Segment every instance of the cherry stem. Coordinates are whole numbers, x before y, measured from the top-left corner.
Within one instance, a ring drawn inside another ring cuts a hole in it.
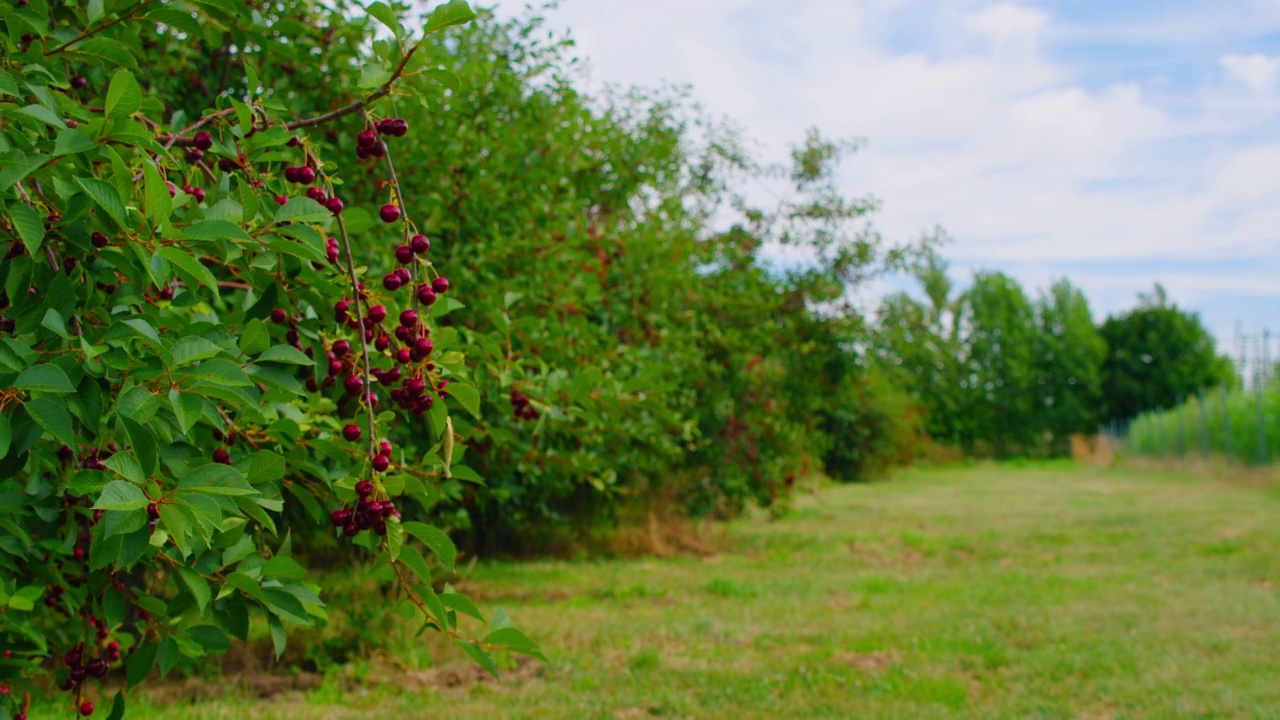
[[[408,213],[389,148],[379,132],[378,133],[366,109],[362,111],[368,128],[374,131],[383,150],[383,154],[390,178],[390,181],[397,204],[400,208],[404,232],[404,243],[409,245],[411,231]],[[418,266],[416,258],[409,266],[412,281],[411,296],[412,307],[416,313],[419,309],[419,302],[417,297],[416,288],[419,281]],[[419,326],[415,324],[412,335],[416,339],[419,335]]]
[[[371,369],[369,358],[369,350],[361,308],[361,297],[358,280],[355,270],[353,255],[343,217],[339,214],[335,216],[340,233],[353,295],[353,300],[358,327],[357,332],[361,342],[364,373],[361,402],[365,405],[367,412],[370,452],[371,457],[377,454],[376,427],[372,404],[368,395],[372,392]]]

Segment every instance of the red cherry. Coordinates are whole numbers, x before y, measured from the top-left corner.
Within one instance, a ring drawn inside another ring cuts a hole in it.
[[[353,537],[360,532],[360,528],[355,523],[351,522],[344,526],[343,530],[345,537]]]
[[[348,341],[344,339],[341,339],[334,342],[332,346],[332,351],[336,357],[341,358],[347,355],[351,349]]]
[[[377,142],[377,137],[374,131],[366,129],[357,134],[357,146],[362,149],[366,149],[373,147]]]
[[[353,514],[351,510],[347,509],[341,509],[332,511],[330,517],[331,524],[335,527],[343,527],[351,521]]]
[[[380,352],[387,350],[390,345],[390,338],[384,334],[380,334],[375,341],[375,349]]]
[[[379,442],[380,454],[390,456],[393,449],[392,445],[389,441],[384,439]]]
[[[299,168],[294,166],[285,167],[284,174],[284,179],[290,183],[295,183],[299,182],[299,178],[298,174]]]
[[[380,218],[386,223],[392,223],[398,220],[401,215],[401,210],[397,205],[389,203],[383,205],[379,212]]]
[[[412,360],[411,351],[407,348],[402,348],[396,352],[396,360],[401,364],[409,364]]]
[[[415,343],[414,350],[419,356],[424,358],[430,355],[434,349],[434,343],[428,338],[419,338]]]
[[[361,431],[360,427],[354,424],[347,424],[343,429],[343,437],[348,441],[354,442],[360,439],[361,435]]]
[[[75,89],[84,89],[87,85],[87,79],[82,76],[79,75],[71,77],[70,81],[71,87]],[[19,6],[25,6],[21,2]]]
[[[201,130],[194,135],[193,142],[195,147],[203,151],[207,151],[213,147],[213,141],[211,136],[207,131]]]
[[[369,308],[368,317],[375,324],[380,324],[386,319],[387,313],[386,307],[383,305],[376,305]]]
[[[429,306],[435,303],[437,299],[437,294],[428,283],[421,283],[417,289],[416,296],[419,302],[424,305]]]
[[[363,387],[363,380],[360,376],[352,374],[347,376],[344,380],[344,388],[348,395],[356,396],[362,393]]]
[[[322,188],[313,186],[308,188],[305,195],[319,203],[324,204],[326,201],[326,196]]]
[[[358,496],[362,498],[368,498],[372,493],[374,488],[372,483],[367,480],[361,480],[355,486],[355,490]]]
[[[325,207],[335,216],[341,215],[344,206],[341,200],[336,197],[331,198],[325,203]]]
[[[412,237],[410,241],[410,246],[415,254],[425,254],[430,248],[430,244],[429,240],[425,235],[417,234]]]
[[[96,709],[93,703],[86,701],[79,706],[79,712],[81,716],[87,717],[92,715]]]
[[[276,195],[274,198],[276,202],[280,205],[287,203],[289,199],[287,196],[281,195]]]
[[[311,185],[314,181],[316,177],[314,170],[312,168],[304,166],[297,169],[297,182],[304,185]]]
[[[406,245],[400,245],[395,250],[395,257],[398,262],[405,265],[412,263],[415,255],[411,247]]]
[[[109,243],[109,238],[101,232],[95,232],[91,234],[91,242],[94,247],[100,249],[106,247]]]
[[[379,455],[374,457],[371,462],[373,470],[377,472],[385,472],[389,466],[389,459],[384,455]]]
[[[435,278],[432,282],[432,288],[436,294],[441,294],[447,292],[450,286],[447,278],[442,276]]]
[[[231,461],[229,453],[227,450],[219,448],[213,451],[212,456],[212,462],[226,465],[230,465]]]
[[[270,316],[273,323],[280,324],[284,324],[288,319],[288,315],[286,311],[280,308],[276,308],[271,311]]]

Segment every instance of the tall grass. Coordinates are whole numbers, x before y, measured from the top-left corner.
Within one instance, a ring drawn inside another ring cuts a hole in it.
[[[1190,455],[1220,455],[1236,462],[1254,465],[1270,463],[1280,458],[1280,384],[1259,392],[1238,390],[1230,391],[1218,389],[1201,394],[1172,409],[1147,412],[1131,421],[1126,438],[1127,449],[1134,453],[1157,456]]]

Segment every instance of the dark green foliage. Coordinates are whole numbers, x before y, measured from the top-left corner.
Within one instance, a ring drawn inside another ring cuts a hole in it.
[[[1163,288],[1156,286],[1154,293],[1140,295],[1140,305],[1132,311],[1107,319],[1100,331],[1109,348],[1102,367],[1102,389],[1106,404],[1105,417],[1109,420],[1123,421],[1149,409],[1172,407],[1201,389],[1233,383],[1234,372],[1228,359],[1217,354],[1214,340],[1196,315],[1182,310],[1168,300]]]

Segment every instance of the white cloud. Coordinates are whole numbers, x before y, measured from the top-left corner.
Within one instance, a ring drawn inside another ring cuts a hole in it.
[[[695,98],[710,111],[738,120],[775,161],[812,125],[830,136],[867,138],[867,149],[849,162],[843,177],[850,194],[873,193],[884,202],[875,224],[892,237],[909,238],[939,224],[956,239],[948,255],[1025,267],[1038,262],[1048,277],[1059,263],[1127,261],[1210,260],[1227,254],[1253,261],[1248,280],[1215,270],[1169,284],[1171,290],[1200,298],[1241,284],[1261,293],[1280,267],[1280,78],[1280,57],[1221,49],[1266,30],[1280,31],[1280,5],[1266,0],[1235,0],[1230,7],[1171,9],[1158,17],[1066,22],[1049,5],[975,0],[796,0],[782,4],[759,0],[649,0],[643,3],[567,0],[551,22],[570,27],[598,82],[653,85],[666,81],[693,84]],[[1090,68],[1109,65],[1127,42],[1142,49],[1164,44],[1197,51],[1205,68],[1146,69],[1094,78]],[[1126,298],[1151,284],[1142,271],[1125,270],[1071,278],[1109,298],[1123,285]],[[1113,52],[1087,63],[1089,46],[1109,44]]]
[[[1272,57],[1259,53],[1249,55],[1231,54],[1222,57],[1219,62],[1229,77],[1244,84],[1256,93],[1262,94],[1274,90],[1280,77],[1280,57]]]

